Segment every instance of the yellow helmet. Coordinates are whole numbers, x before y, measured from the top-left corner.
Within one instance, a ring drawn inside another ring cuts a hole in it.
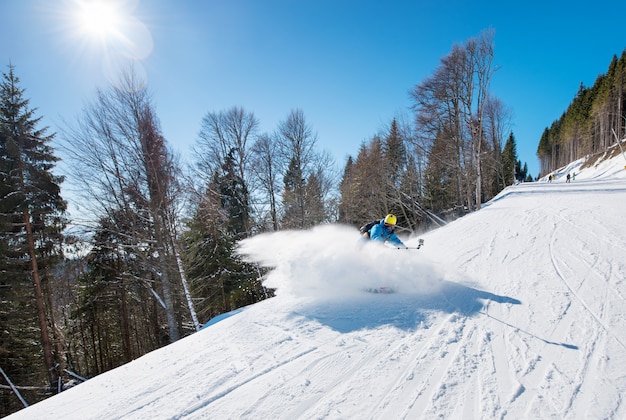
[[[385,224],[389,224],[395,226],[397,220],[396,216],[392,214],[388,214],[384,219],[384,222]]]

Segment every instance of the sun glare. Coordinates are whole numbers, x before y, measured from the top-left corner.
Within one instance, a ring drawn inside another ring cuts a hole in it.
[[[83,1],[78,4],[77,17],[81,32],[89,35],[96,36],[100,38],[105,38],[114,35],[120,22],[120,17],[119,12],[116,8],[114,2],[108,1],[96,1]]]
[[[135,70],[139,78],[147,80],[146,70],[143,63],[150,55],[154,48],[154,44],[150,28],[142,21],[139,9],[141,0],[61,0],[63,7],[50,8],[50,13],[56,16],[61,24],[60,31],[65,36],[60,41],[65,49],[69,44],[76,53],[77,58],[91,66],[96,65],[100,66],[105,77],[113,83],[119,81],[121,73],[131,68]]]

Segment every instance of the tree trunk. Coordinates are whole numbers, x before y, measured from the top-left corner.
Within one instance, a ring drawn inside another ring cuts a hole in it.
[[[30,213],[28,210],[24,212],[24,218],[30,257],[35,297],[38,317],[41,334],[42,345],[44,360],[48,374],[48,378],[50,382],[51,389],[55,389],[58,379],[56,367],[52,351],[52,347],[49,335],[48,322],[45,309],[44,300],[39,272],[31,223],[30,222]]]
[[[173,250],[177,265],[178,270],[181,280],[185,297],[196,331],[200,331],[200,326],[198,318],[193,303],[190,291],[188,285],[187,278],[179,251],[175,233],[173,227],[173,223],[170,222],[170,226],[169,229],[171,245]]]
[[[174,308],[174,302],[171,290],[169,277],[167,268],[168,268],[166,256],[165,254],[167,249],[163,240],[164,237],[162,224],[158,213],[153,207],[152,211],[153,213],[155,232],[155,237],[158,249],[159,263],[161,271],[160,275],[166,314],[170,336],[170,342],[176,342],[180,337],[178,325]]]

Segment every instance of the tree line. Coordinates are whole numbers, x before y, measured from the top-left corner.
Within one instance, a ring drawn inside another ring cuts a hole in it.
[[[517,158],[515,138],[510,128],[510,111],[488,89],[494,72],[493,31],[486,31],[453,48],[430,77],[410,90],[411,115],[395,117],[388,125],[361,145],[356,156],[348,158],[341,171],[328,153],[320,150],[316,134],[300,108],[289,111],[272,132],[260,132],[260,123],[253,113],[238,106],[204,115],[190,161],[182,163],[162,134],[153,98],[131,70],[121,76],[118,84],[99,91],[74,122],[67,123],[58,134],[49,134],[33,111],[12,65],[3,77],[0,89],[0,291],[2,302],[0,310],[0,415],[5,415],[199,330],[203,324],[217,315],[273,296],[274,291],[263,286],[263,270],[238,258],[236,251],[238,241],[254,234],[289,229],[305,229],[324,223],[342,223],[357,226],[391,212],[397,215],[406,235],[432,228],[476,209],[508,185],[533,178]],[[64,182],[73,188],[82,212],[71,220],[60,188]],[[57,150],[64,158],[68,179],[53,175],[58,161]]]
[[[599,74],[592,87],[584,87],[582,82],[575,97],[564,113],[548,127],[544,131],[539,142],[537,153],[540,160],[542,174],[547,174],[580,158],[591,155],[604,152],[608,147],[626,136],[626,48],[622,53],[620,58],[614,56],[611,61],[606,74]]]

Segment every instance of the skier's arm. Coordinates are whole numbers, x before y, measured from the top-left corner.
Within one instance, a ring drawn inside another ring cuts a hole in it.
[[[376,241],[385,242],[385,238],[382,235],[382,228],[380,224],[376,224],[371,228],[370,233],[370,239]]]
[[[392,232],[388,240],[388,242],[389,242],[399,247],[406,247],[404,243],[398,238],[396,234]]]
[[[396,234],[392,232],[386,236],[383,231],[383,227],[379,224],[376,225],[374,225],[370,231],[370,239],[376,241],[384,242],[388,242],[396,246],[401,247],[405,247],[402,241],[398,238]]]

